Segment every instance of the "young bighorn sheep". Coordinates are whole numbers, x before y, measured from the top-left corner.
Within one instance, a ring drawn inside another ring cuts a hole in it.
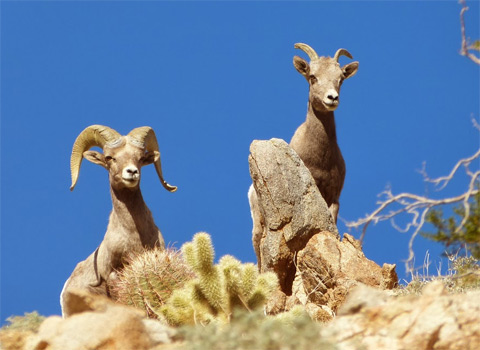
[[[305,44],[297,43],[294,48],[303,50],[310,58],[310,64],[298,56],[294,57],[293,62],[297,71],[304,76],[309,83],[309,100],[306,121],[299,126],[289,144],[297,153],[310,171],[336,223],[337,221],[340,194],[343,187],[346,169],[344,160],[337,142],[334,112],[339,104],[339,96],[340,88],[344,80],[355,75],[358,69],[359,63],[354,62],[341,67],[338,61],[340,56],[344,55],[352,59],[352,55],[345,49],[338,49],[333,58],[327,57],[319,57],[311,47]]]
[[[338,61],[342,55],[353,59],[352,55],[345,49],[339,49],[333,57],[319,57],[311,47],[302,43],[298,43],[293,46],[302,50],[310,57],[310,63],[299,57],[294,55],[293,64],[297,71],[305,77],[309,84],[309,97],[306,121],[298,127],[290,142],[290,146],[295,150],[311,173],[336,223],[339,209],[339,199],[345,176],[345,163],[337,143],[336,130],[334,116],[334,110],[339,106],[339,91],[344,80],[355,75],[358,69],[359,63],[353,62],[341,67]],[[263,230],[263,218],[259,210],[256,195],[252,185],[249,191],[249,198],[253,222],[253,242],[258,259],[259,255],[258,248]]]
[[[168,184],[163,178],[158,143],[153,129],[149,127],[141,127],[134,129],[127,135],[123,136],[109,127],[98,125],[92,125],[83,130],[77,138],[74,144],[71,157],[71,167],[72,185],[69,189],[73,190],[77,181],[82,160],[84,158],[107,169],[109,173],[110,189],[113,207],[105,235],[99,247],[85,260],[77,264],[72,274],[66,282],[61,294],[62,313],[65,317],[71,314],[75,310],[69,310],[65,300],[68,290],[72,288],[79,288],[86,289],[96,294],[109,295],[108,282],[115,277],[115,271],[123,267],[125,258],[128,253],[140,251],[145,248],[161,247],[165,246],[164,240],[160,231],[155,224],[151,213],[143,199],[140,188],[141,167],[153,163],[162,184],[169,192],[174,192],[177,188]],[[103,153],[88,150],[93,147],[101,147]]]

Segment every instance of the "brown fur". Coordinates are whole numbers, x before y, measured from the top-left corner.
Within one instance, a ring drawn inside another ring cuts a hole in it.
[[[336,223],[339,209],[339,198],[343,186],[346,170],[345,163],[337,142],[336,130],[334,116],[334,110],[339,106],[339,96],[340,88],[344,80],[355,75],[358,69],[358,62],[353,62],[341,67],[336,59],[328,57],[320,57],[313,60],[309,63],[295,55],[293,63],[298,72],[304,76],[309,84],[309,99],[306,120],[298,128],[291,139],[290,146],[295,150],[311,173]],[[261,265],[259,247],[263,233],[264,219],[260,210],[256,193],[252,184],[248,194],[253,222],[252,239],[259,267]]]
[[[87,160],[104,167],[109,171],[109,175],[113,208],[109,218],[109,223],[103,241],[94,253],[77,265],[72,274],[65,284],[61,297],[62,312],[65,317],[69,315],[68,305],[64,305],[64,295],[71,288],[79,288],[86,289],[95,294],[109,295],[108,282],[115,278],[115,271],[123,267],[128,253],[141,251],[143,248],[164,247],[164,240],[160,231],[155,224],[151,213],[143,199],[140,188],[140,171],[142,166],[153,163],[158,157],[158,151],[147,152],[142,148],[129,144],[127,135],[124,139],[123,144],[115,148],[104,148],[104,154],[93,151],[88,151],[83,154]],[[126,167],[138,171],[138,179],[126,181],[123,175]]]
[[[297,153],[310,171],[336,223],[339,209],[339,198],[343,186],[346,170],[345,163],[337,142],[336,130],[334,116],[334,111],[338,106],[340,88],[344,80],[354,75],[358,68],[358,62],[354,62],[341,67],[335,59],[328,57],[320,57],[309,64],[300,57],[294,56],[294,65],[298,72],[304,76],[309,83],[309,100],[306,121],[299,126],[291,140],[290,145]]]
[[[345,163],[336,139],[334,115],[333,112],[321,113],[314,110],[309,103],[309,111],[307,115],[307,119],[296,131],[289,145],[295,150],[311,173],[336,223],[337,218],[340,194],[343,187],[346,170]]]

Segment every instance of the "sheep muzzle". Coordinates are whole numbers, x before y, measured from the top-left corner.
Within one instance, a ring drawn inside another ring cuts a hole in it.
[[[122,179],[124,183],[127,187],[133,187],[137,185],[139,183],[140,179],[140,172],[138,168],[134,166],[126,166],[122,171]]]

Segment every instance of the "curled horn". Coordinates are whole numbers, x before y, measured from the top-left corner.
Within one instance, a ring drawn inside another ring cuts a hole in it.
[[[311,61],[319,58],[318,54],[315,51],[315,50],[308,45],[303,43],[297,43],[293,46],[297,49],[300,49],[304,51],[309,57]]]
[[[345,49],[341,49],[343,48],[339,49],[338,49],[334,56],[334,60],[338,62],[339,58],[339,57],[343,55],[349,57],[347,58],[353,59],[352,55]]]
[[[93,147],[97,147],[104,148],[105,144],[117,141],[121,138],[120,134],[114,130],[108,127],[100,125],[92,125],[83,130],[79,135],[75,141],[72,151],[70,163],[72,183],[70,189],[72,191],[76,184],[78,178],[80,167],[83,157],[83,153]]]
[[[133,142],[140,144],[140,146],[145,148],[148,151],[157,151],[159,155],[158,160],[154,163],[157,174],[164,188],[170,192],[175,192],[178,188],[175,186],[171,186],[164,180],[162,170],[158,143],[154,132],[151,127],[141,127],[133,129],[128,135],[135,141]]]

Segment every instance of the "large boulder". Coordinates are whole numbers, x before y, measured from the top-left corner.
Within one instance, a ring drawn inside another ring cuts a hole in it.
[[[40,327],[38,332],[27,340],[25,349],[34,350],[41,350],[45,349],[52,350],[84,350],[91,349],[114,350],[151,350],[161,344],[167,344],[171,342],[172,330],[155,320],[147,319],[142,311],[122,305],[116,304],[105,297],[91,294],[86,291],[73,289],[67,295],[66,301],[75,313],[71,316],[65,319],[58,316],[52,316],[46,319]]]
[[[359,285],[364,285],[384,289],[391,289],[395,287],[398,281],[395,269],[395,265],[385,264],[381,267],[374,262],[366,258],[361,249],[361,243],[348,234],[344,234],[343,240],[339,241],[335,234],[325,231],[313,236],[302,250],[298,252],[296,261],[297,273],[292,292],[293,303],[299,302],[304,305],[313,304],[319,306],[324,306],[325,311],[331,310],[332,315],[337,312],[338,308],[344,301],[346,296],[351,289]]]
[[[249,163],[251,176],[256,193],[259,209],[264,222],[263,231],[258,239],[254,238],[255,251],[259,254],[258,264],[261,272],[270,271],[276,272],[279,278],[282,289],[285,293],[290,294],[295,272],[294,260],[296,252],[304,247],[312,236],[322,231],[337,232],[336,226],[310,172],[296,153],[285,141],[278,139],[272,139],[268,141],[253,141],[250,147]]]

